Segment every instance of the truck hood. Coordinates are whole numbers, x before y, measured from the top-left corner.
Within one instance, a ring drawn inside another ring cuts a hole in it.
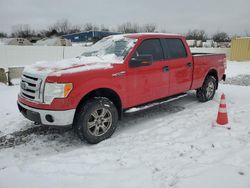
[[[35,63],[35,64],[28,66],[25,67],[24,72],[25,73],[36,75],[41,77],[52,76],[59,76],[63,74],[70,74],[76,72],[80,72],[98,69],[109,69],[113,67],[112,64],[122,64],[123,60],[114,55],[108,55],[100,57],[94,56],[88,57],[82,56],[75,58],[67,59],[59,61],[40,61]]]

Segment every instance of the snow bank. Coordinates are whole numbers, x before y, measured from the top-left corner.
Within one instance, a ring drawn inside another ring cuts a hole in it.
[[[72,46],[71,41],[67,39],[58,37],[54,37],[52,38],[45,38],[37,41],[34,45],[37,46]]]
[[[33,124],[30,122],[26,121],[23,117],[19,112],[17,106],[17,96],[20,90],[19,86],[8,86],[4,84],[0,83],[0,122],[1,120],[0,127],[0,137],[4,135],[21,129],[25,129],[31,126]]]
[[[245,75],[250,75],[250,62],[241,62],[231,61],[227,61],[227,67],[226,71],[227,77],[234,77],[238,75],[242,75],[247,74]]]

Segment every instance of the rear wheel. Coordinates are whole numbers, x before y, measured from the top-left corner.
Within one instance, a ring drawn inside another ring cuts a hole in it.
[[[95,144],[103,140],[108,138],[114,133],[118,119],[118,113],[116,108],[114,104],[109,99],[105,98],[95,98],[88,101],[83,105],[82,106],[77,113],[77,117],[76,118],[74,127],[75,131],[80,139],[82,140],[86,140],[88,143]]]
[[[197,97],[200,102],[205,102],[213,99],[213,97],[214,97],[217,85],[217,81],[214,77],[210,75],[211,76],[207,76],[201,88],[197,89],[196,94]]]

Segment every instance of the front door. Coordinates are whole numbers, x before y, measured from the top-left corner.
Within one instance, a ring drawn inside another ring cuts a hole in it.
[[[133,67],[129,66],[127,73],[127,86],[129,106],[134,106],[148,102],[168,95],[169,83],[169,75],[164,68],[164,63],[165,63],[164,59],[163,50],[161,43],[159,39],[147,39],[143,41],[135,51],[132,58],[137,56],[146,55],[152,55],[153,59],[153,63],[151,65],[145,66]]]

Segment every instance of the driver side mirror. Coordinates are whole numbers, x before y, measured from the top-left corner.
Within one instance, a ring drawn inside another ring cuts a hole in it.
[[[138,55],[140,56],[132,57],[129,63],[130,68],[131,67],[135,67],[148,66],[152,65],[153,61],[153,56],[151,55]]]

